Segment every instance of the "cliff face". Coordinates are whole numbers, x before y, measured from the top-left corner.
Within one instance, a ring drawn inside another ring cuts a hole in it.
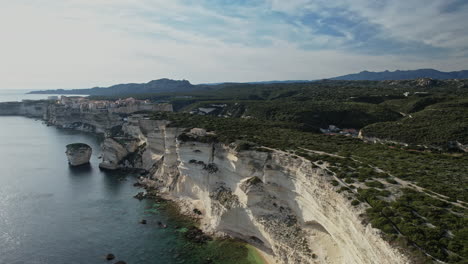
[[[134,138],[138,149],[130,162],[128,153],[124,155],[116,153],[124,153],[115,143],[126,149],[125,146],[116,141],[112,142],[113,148],[104,149],[103,158],[125,166],[144,168],[151,173],[147,183],[157,187],[164,196],[179,203],[184,213],[190,214],[200,219],[202,229],[213,234],[227,234],[247,241],[275,258],[278,263],[408,263],[407,259],[399,253],[380,237],[379,232],[363,222],[359,215],[364,208],[351,207],[349,200],[337,192],[329,182],[331,175],[327,170],[325,165],[318,166],[303,158],[276,150],[262,151],[237,151],[231,146],[215,143],[207,143],[203,138],[192,135],[183,141],[177,138],[184,130],[166,126],[167,122],[162,121],[140,120],[144,122],[130,122],[121,128],[127,136]]]
[[[19,103],[9,105],[0,103],[0,114],[42,116],[50,123],[62,127],[107,134],[102,146],[102,162],[99,167],[106,169],[143,169],[149,173],[146,183],[157,188],[162,195],[177,202],[184,213],[199,218],[202,230],[217,235],[228,235],[242,239],[257,247],[280,263],[393,263],[409,263],[407,259],[380,237],[379,232],[359,217],[364,208],[351,206],[349,201],[330,184],[331,175],[325,164],[319,165],[297,156],[276,150],[256,150],[238,151],[232,146],[211,142],[203,137],[203,131],[197,129],[197,135],[187,135],[184,128],[167,127],[170,122],[151,120],[139,115],[130,116],[126,122],[116,114],[75,112],[53,105],[44,108],[37,104],[26,105]]]
[[[89,112],[83,113],[78,110],[80,109],[68,109],[63,106],[52,104],[47,101],[32,101],[14,102],[10,102],[0,103],[0,115],[15,115],[39,118],[43,119],[52,125],[63,128],[69,128],[88,132],[103,133],[110,128],[118,125],[123,124],[123,119],[117,114],[111,113]]]
[[[76,129],[82,131],[98,133],[104,133],[108,129],[115,126],[123,124],[123,119],[118,115],[110,113],[105,112],[101,113],[97,112],[80,112],[79,109],[66,109],[65,107],[58,105],[50,105],[47,110],[46,116],[45,118],[49,123],[58,127]]]
[[[114,127],[120,129],[113,135],[108,135],[104,140],[102,147],[102,161],[99,166],[104,169],[114,170],[119,169],[143,169],[147,171],[154,171],[157,163],[162,157],[164,153],[164,147],[159,144],[163,139],[160,132],[160,127],[165,127],[168,122],[164,121],[157,121],[144,119],[140,116],[136,115],[129,118],[122,126]]]
[[[48,105],[48,101],[25,101],[21,102],[8,102],[0,103],[0,115],[18,115],[39,118],[43,118],[47,110]]]

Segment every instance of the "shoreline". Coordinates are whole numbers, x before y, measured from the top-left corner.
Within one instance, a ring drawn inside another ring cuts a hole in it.
[[[155,191],[156,197],[151,197],[151,195],[145,199],[152,201],[157,204],[160,199],[166,202],[173,203],[175,211],[173,213],[167,212],[166,213],[177,220],[177,222],[183,222],[197,220],[189,215],[183,213],[180,209],[180,205],[175,200],[160,196],[158,192]],[[77,132],[91,135],[97,137],[102,137],[102,134],[94,132],[88,131],[83,131],[78,129],[68,128],[62,128],[56,125],[52,124],[47,124],[47,120],[41,118],[37,118],[25,116],[10,116],[13,117],[22,117],[30,119],[32,121],[41,121],[41,126],[45,128],[51,126],[55,129],[60,130],[64,130],[73,131]],[[249,250],[255,250],[255,254],[259,257],[254,259],[261,258],[261,262],[259,261],[249,261],[250,264],[274,264],[274,262],[270,262],[266,260],[262,253],[255,248],[249,244],[244,242],[245,247],[247,248],[247,252],[246,259],[250,257],[251,251]],[[107,170],[99,169],[102,171],[107,171],[120,173],[124,173],[127,175],[124,177],[131,176],[126,174],[130,173],[131,175],[132,170],[119,169],[117,170]],[[235,242],[236,243],[242,243],[243,241],[231,237],[232,241],[229,241],[229,243]],[[135,175],[130,177],[135,178],[136,182],[140,182],[140,175]],[[132,186],[136,191],[140,188],[146,189],[144,185],[138,186]],[[186,240],[192,243],[196,243],[188,239]],[[101,152],[101,149],[99,148],[97,152]],[[216,236],[209,236],[216,239]],[[149,193],[147,189],[147,195]]]
[[[258,264],[277,264],[277,263],[272,256],[268,254],[256,247],[247,243],[246,246],[249,250],[253,250],[258,256],[260,259],[261,263]]]
[[[140,188],[144,189],[146,193],[145,199],[156,201],[158,200],[163,201],[170,203],[174,211],[171,213],[172,217],[180,217],[183,221],[187,221],[191,222],[195,227],[200,228],[199,223],[200,219],[189,213],[187,213],[191,210],[184,210],[184,204],[177,201],[177,199],[171,199],[170,195],[165,195],[159,192],[158,189],[151,185],[152,180],[148,180],[147,178],[141,179],[145,176],[137,177],[137,181],[138,185],[135,186],[137,189]],[[246,259],[252,264],[277,264],[277,263],[273,256],[270,255],[258,248],[244,241],[234,237],[230,236],[225,237],[219,236],[215,233],[208,233],[200,229],[204,234],[210,237],[214,240],[219,239],[226,239],[240,243],[243,243],[247,250],[247,254]],[[126,171],[124,170],[118,170],[121,171]]]

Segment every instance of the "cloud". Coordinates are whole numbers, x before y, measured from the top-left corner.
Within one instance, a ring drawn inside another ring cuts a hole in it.
[[[389,70],[433,67],[444,70],[456,70],[468,67],[468,30],[463,26],[468,22],[465,14],[468,7],[464,1],[444,0],[423,0],[405,1],[344,0],[328,1],[292,0],[288,1],[272,0],[202,0],[198,1],[178,0],[169,1],[163,0],[53,0],[41,1],[20,0],[4,2],[0,11],[0,56],[1,88],[82,88],[126,82],[141,82],[164,77],[189,80],[193,82],[252,81],[279,79],[318,79],[363,70]]]
[[[385,0],[381,1],[359,0],[338,0],[336,1],[318,1],[314,8],[317,10],[326,10],[329,8],[340,8],[346,11],[348,16],[363,19],[367,24],[374,25],[380,29],[378,37],[393,40],[398,39],[402,42],[410,42],[421,43],[435,47],[457,49],[461,49],[465,48],[467,44],[465,36],[468,34],[468,28],[465,26],[468,21],[468,17],[466,15],[468,11],[468,2],[464,1],[446,0],[415,0],[411,1],[399,0]]]

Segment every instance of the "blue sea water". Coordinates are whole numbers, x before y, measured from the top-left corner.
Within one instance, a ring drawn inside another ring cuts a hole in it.
[[[44,94],[27,94],[32,90],[20,90],[16,89],[6,90],[1,90],[0,88],[0,102],[9,102],[27,100],[36,100],[47,99],[47,97],[52,95]],[[56,96],[58,95],[53,95]]]
[[[46,126],[41,121],[23,117],[12,117],[0,116],[0,264],[12,264],[113,263],[118,260],[123,260],[130,264],[169,263],[252,263],[245,258],[246,250],[241,243],[229,241],[219,241],[211,242],[206,245],[198,245],[186,240],[180,227],[187,225],[187,221],[178,216],[174,207],[167,203],[148,200],[139,201],[132,196],[141,190],[133,186],[137,175],[118,173],[110,173],[99,170],[100,140],[96,135]],[[65,145],[77,142],[89,144],[93,149],[90,167],[76,169],[69,168],[65,154]],[[17,95],[20,100],[25,98],[14,93],[2,94],[0,101],[13,98]],[[108,253],[113,253],[117,257],[115,261],[105,261],[104,256]],[[158,222],[168,224],[168,228],[160,228]],[[143,225],[138,222],[145,218],[149,224]]]

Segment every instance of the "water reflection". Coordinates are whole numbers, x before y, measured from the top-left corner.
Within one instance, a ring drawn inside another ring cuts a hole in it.
[[[122,172],[115,171],[101,170],[102,178],[102,183],[103,191],[110,195],[115,196],[119,195],[124,185],[121,183],[128,181],[133,178]]]
[[[91,172],[93,169],[92,165],[90,163],[79,166],[73,166],[69,165],[69,175],[74,176],[90,176],[92,175]]]
[[[131,197],[143,190],[133,187],[134,179],[140,175],[108,171],[101,171],[98,167],[100,151],[99,140],[92,135],[49,127],[33,120],[19,117],[1,117],[0,141],[0,263],[21,263],[25,264],[42,263],[52,264],[71,263],[83,263],[110,264],[102,256],[111,252],[128,263],[148,264],[159,263],[188,263],[193,264],[206,263],[207,258],[214,259],[218,255],[225,258],[215,263],[247,263],[240,261],[224,261],[232,255],[240,255],[239,246],[235,243],[219,254],[219,247],[213,247],[216,243],[201,245],[191,243],[184,239],[183,228],[187,221],[178,215],[176,207],[167,206],[165,202],[146,200],[140,201]],[[73,168],[68,166],[65,150],[65,145],[77,142],[85,143],[94,148],[90,165]],[[169,228],[161,228],[157,222],[167,224]],[[139,223],[144,218],[148,224],[144,225]]]

